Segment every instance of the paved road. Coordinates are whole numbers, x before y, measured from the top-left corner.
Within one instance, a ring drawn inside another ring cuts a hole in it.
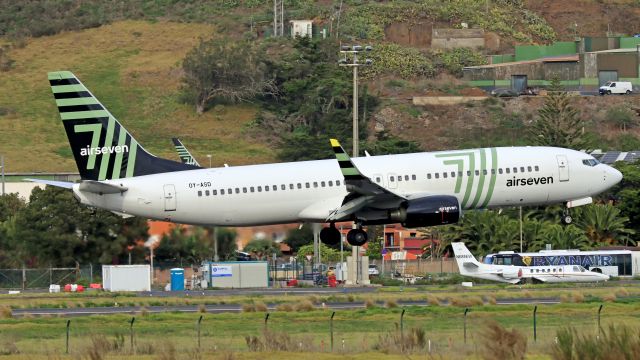
[[[28,316],[81,316],[115,314],[138,314],[142,311],[149,313],[176,312],[187,313],[193,313],[200,312],[200,305],[176,305],[174,306],[160,306],[136,307],[129,306],[107,307],[77,308],[64,308],[16,309],[12,311],[13,316],[17,317]],[[497,305],[532,304],[556,304],[560,302],[557,298],[528,298],[526,299],[500,299],[496,301]],[[365,308],[365,304],[360,302],[337,302],[315,305],[319,309],[342,310],[348,310]],[[242,304],[227,304],[223,305],[205,305],[206,313],[225,313],[242,312]],[[400,301],[397,306],[429,306],[428,302],[420,301]],[[277,304],[267,304],[268,311],[276,311]],[[384,302],[379,302],[377,306],[383,306]]]

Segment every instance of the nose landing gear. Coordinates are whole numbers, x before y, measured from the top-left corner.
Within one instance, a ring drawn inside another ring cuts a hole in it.
[[[568,208],[564,208],[563,211],[562,219],[562,223],[565,225],[568,225],[572,223],[573,221],[573,219]]]

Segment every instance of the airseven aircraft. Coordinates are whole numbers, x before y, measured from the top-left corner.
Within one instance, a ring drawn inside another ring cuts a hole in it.
[[[539,266],[532,267],[509,265],[493,265],[479,263],[462,242],[451,243],[457,264],[461,275],[476,278],[490,280],[515,284],[529,281],[539,283],[576,282],[600,282],[609,280],[608,275],[590,271],[581,266],[577,265]]]
[[[203,169],[196,166],[155,157],[146,151],[116,119],[70,71],[49,72],[48,79],[82,179],[79,184],[47,181],[40,182],[72,189],[76,198],[83,204],[108,210],[126,216],[135,216],[191,224],[227,226],[248,226],[297,222],[330,223],[320,234],[322,242],[332,244],[340,242],[340,234],[334,223],[340,221],[354,221],[357,226],[348,233],[347,240],[352,245],[362,245],[368,240],[362,225],[400,223],[409,228],[456,223],[464,210],[563,203],[570,207],[592,203],[591,196],[606,190],[622,180],[621,173],[586,154],[568,149],[548,147],[505,147],[350,158],[336,139],[330,140],[337,159]]]

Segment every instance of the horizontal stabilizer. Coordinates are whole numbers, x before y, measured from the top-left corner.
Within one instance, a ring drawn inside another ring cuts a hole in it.
[[[80,183],[79,188],[80,191],[101,194],[110,194],[121,193],[126,191],[129,189],[126,187],[97,181],[89,180],[85,180]]]
[[[475,269],[479,268],[479,265],[477,263],[471,262],[464,262],[463,265],[466,268],[470,268]]]
[[[74,183],[70,182],[57,181],[49,180],[38,179],[34,179],[28,178],[30,179],[23,179],[27,181],[39,183],[52,186],[64,188],[68,189],[72,189]]]

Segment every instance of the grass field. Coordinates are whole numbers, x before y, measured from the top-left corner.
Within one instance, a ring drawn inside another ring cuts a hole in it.
[[[463,338],[463,309],[456,307],[407,307],[404,319],[404,330],[407,335],[416,327],[424,330],[434,356],[448,358],[474,357],[482,347],[481,335],[490,321],[495,320],[508,328],[516,328],[528,338],[528,353],[534,358],[546,358],[547,351],[558,329],[568,326],[578,327],[588,334],[597,331],[595,316],[598,304],[563,304],[538,306],[538,340],[532,341],[532,305],[471,307],[467,321],[468,340],[465,346]],[[330,352],[329,311],[273,312],[268,321],[268,334],[264,333],[264,313],[217,314],[204,314],[201,330],[201,352],[207,355],[232,356],[236,358],[332,358],[318,355]],[[133,351],[130,342],[130,316],[120,315],[71,318],[70,358],[95,358],[88,355],[97,348],[104,356],[108,353],[117,358],[161,358],[172,351],[190,356],[176,358],[192,358],[197,349],[196,322],[200,314],[147,314],[135,313]],[[400,334],[397,329],[402,309],[375,308],[364,310],[337,312],[334,321],[334,351],[362,359],[386,358],[383,353],[401,353],[399,349],[384,344],[387,337]],[[19,352],[7,358],[64,358],[66,318],[0,319],[0,350],[4,353]],[[634,328],[640,327],[638,303],[630,304],[607,304],[603,313],[602,325],[623,323]],[[258,353],[250,352],[245,338],[254,335],[260,344],[268,344]],[[425,347],[412,350],[412,355],[424,357],[429,349]],[[285,351],[287,355],[275,353],[273,351]],[[134,354],[150,356],[125,356]]]
[[[184,56],[197,42],[200,37],[208,38],[215,33],[212,25],[162,22],[123,21],[97,28],[28,40],[25,47],[11,49],[10,56],[15,62],[14,68],[7,72],[0,73],[0,115],[0,128],[3,136],[0,142],[0,153],[5,156],[6,170],[10,172],[45,171],[77,171],[67,141],[47,80],[47,71],[72,70],[80,79],[142,144],[155,155],[178,160],[169,138],[179,136],[202,164],[209,165],[205,154],[212,154],[213,165],[259,163],[274,159],[274,152],[268,145],[258,143],[244,133],[245,125],[253,119],[256,111],[253,106],[220,106],[199,117],[192,107],[181,102],[179,92],[181,67],[180,62]]]
[[[148,298],[118,294],[66,294],[46,295],[28,294],[0,296],[0,354],[5,354],[7,359],[183,359],[205,358],[226,359],[385,359],[428,358],[428,343],[431,342],[431,355],[436,358],[480,358],[486,341],[482,337],[491,321],[495,320],[507,328],[517,328],[528,340],[528,359],[547,359],[557,331],[568,326],[578,327],[585,334],[597,333],[596,316],[598,307],[603,303],[602,322],[603,329],[610,324],[624,324],[635,329],[640,328],[640,303],[637,286],[570,289],[532,288],[513,291],[488,288],[469,293],[452,287],[438,292],[424,290],[406,291],[400,288],[368,294],[328,297],[299,295],[279,296],[229,296]],[[271,313],[265,330],[265,312],[251,312],[216,314],[198,313],[173,313],[151,314],[144,307],[157,304],[268,303],[274,302],[294,304],[303,302],[350,301],[363,302],[386,301],[387,306],[370,306],[366,309],[337,311],[334,320],[334,353],[330,351],[330,310],[317,310],[282,308]],[[116,304],[138,306],[138,310],[128,315],[113,315],[70,318],[60,317],[10,318],[6,308],[112,306]],[[539,305],[537,313],[537,342],[533,341],[532,317],[533,305],[491,305],[491,298],[509,296],[514,297],[545,297],[560,296],[565,302],[555,305]],[[426,307],[405,307],[403,336],[398,330],[402,308],[396,305],[400,300],[424,299],[435,297],[448,302]],[[402,356],[398,338],[410,339],[415,328],[424,331],[424,341]],[[71,322],[70,355],[65,355],[65,328],[68,318]],[[464,344],[463,315],[464,307],[469,307],[467,322],[468,342]],[[201,346],[198,351],[196,325],[199,316],[203,316],[201,328]],[[130,320],[135,315],[133,349],[130,340]],[[247,337],[252,338],[253,350],[247,344]],[[602,302],[609,294],[617,294],[606,302]],[[464,298],[485,300],[464,302]]]

